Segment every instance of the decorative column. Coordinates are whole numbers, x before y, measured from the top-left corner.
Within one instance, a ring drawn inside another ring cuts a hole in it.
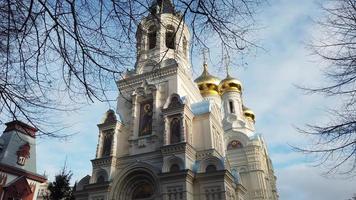
[[[98,141],[97,145],[96,158],[100,158],[101,157],[101,153],[102,141],[102,132],[103,131],[99,130]]]
[[[169,136],[168,138],[169,130],[169,121],[167,117],[165,116],[163,120],[164,122],[164,126],[163,141],[163,145],[167,145],[169,144],[168,140],[169,142]]]
[[[158,121],[157,118],[158,117],[157,114],[158,113],[157,110],[158,106],[157,103],[158,105],[157,96],[157,90],[156,88],[152,88],[151,90],[152,98],[152,107],[153,105],[152,112],[152,133],[150,134],[155,135],[159,134],[158,133],[157,126]]]
[[[135,124],[138,124],[136,123],[135,122],[136,118],[137,114],[136,115],[137,105],[137,96],[136,94],[132,94],[132,109],[131,114],[132,112],[131,125],[130,127],[131,131],[130,136],[133,137],[135,136]]]
[[[185,127],[184,124],[185,123],[184,120],[184,116],[182,113],[180,116],[180,127],[181,141],[186,142],[185,130],[184,127]]]

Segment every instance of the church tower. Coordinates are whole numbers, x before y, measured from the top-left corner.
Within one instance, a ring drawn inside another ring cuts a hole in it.
[[[136,34],[137,44],[137,57],[134,70],[127,72],[117,83],[119,93],[116,111],[108,110],[98,125],[98,144],[95,158],[91,160],[93,168],[92,174],[85,177],[78,182],[75,193],[76,199],[117,200],[155,199],[160,200],[251,200],[278,199],[277,195],[273,196],[275,188],[275,179],[270,161],[262,138],[254,133],[255,118],[252,111],[242,105],[242,87],[239,81],[229,76],[222,81],[208,72],[208,65],[205,58],[203,64],[203,73],[193,81],[189,59],[190,33],[180,13],[175,10],[173,3],[169,0],[156,0],[150,7],[150,14],[139,23]]]

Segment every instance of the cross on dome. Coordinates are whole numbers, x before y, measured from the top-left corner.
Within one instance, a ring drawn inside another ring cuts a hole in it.
[[[207,65],[208,56],[209,52],[209,49],[208,48],[203,48],[201,51],[202,56],[203,54],[203,62],[204,68],[206,64]]]
[[[223,60],[226,71],[226,75],[229,76],[230,76],[229,72],[230,58],[228,54],[226,54],[223,56]]]

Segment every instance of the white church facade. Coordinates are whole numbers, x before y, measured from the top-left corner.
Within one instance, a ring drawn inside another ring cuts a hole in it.
[[[276,179],[266,146],[261,136],[255,133],[255,114],[243,104],[241,82],[229,75],[222,80],[209,74],[207,62],[203,64],[203,72],[197,79],[193,80],[189,55],[190,33],[180,14],[176,12],[170,0],[159,0],[151,8],[151,14],[140,22],[137,32],[137,58],[135,70],[129,72],[117,82],[119,93],[116,112],[112,110],[107,111],[102,121],[98,124],[99,134],[96,155],[92,162],[92,174],[85,177],[77,183],[75,195],[77,200],[221,200],[277,200]]]

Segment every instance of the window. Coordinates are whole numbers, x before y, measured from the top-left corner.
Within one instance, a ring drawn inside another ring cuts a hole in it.
[[[97,183],[101,183],[105,182],[105,177],[102,175],[100,175],[97,179]]]
[[[179,118],[173,118],[170,124],[170,144],[179,143],[181,140],[181,122]]]
[[[174,165],[171,165],[170,170],[170,172],[176,172],[180,171],[180,167],[176,164],[172,164]]]
[[[229,150],[234,149],[238,149],[243,148],[243,146],[241,142],[237,140],[232,140],[234,141],[231,141],[228,145],[227,149]]]
[[[229,101],[229,105],[230,113],[235,113],[234,106],[232,101]]]
[[[148,45],[149,49],[152,49],[156,47],[157,33],[155,26],[151,26],[148,30]]]
[[[112,142],[113,136],[113,131],[115,130],[107,130],[102,133],[103,140],[102,153],[102,157],[109,156],[111,155]]]
[[[175,30],[173,26],[168,26],[166,32],[166,47],[170,49],[175,49]]]
[[[217,171],[217,169],[215,165],[211,164],[207,166],[205,171],[208,172],[213,172]]]

